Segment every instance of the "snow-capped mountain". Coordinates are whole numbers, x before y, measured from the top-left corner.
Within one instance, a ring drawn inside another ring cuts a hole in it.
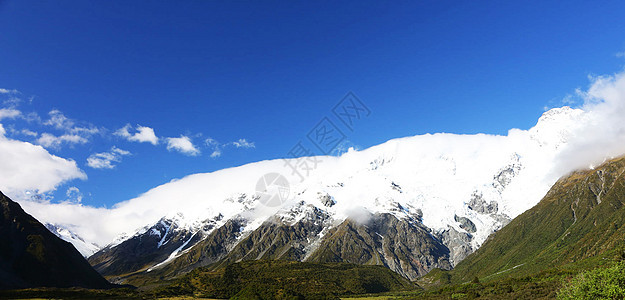
[[[50,231],[62,239],[73,244],[76,249],[85,257],[89,257],[102,248],[94,243],[86,242],[83,238],[76,234],[70,229],[67,228],[62,225],[56,224],[47,223],[43,225]]]
[[[212,231],[221,217],[213,219],[208,219],[203,221],[182,226],[181,215],[177,214],[170,218],[164,217],[155,224],[151,226],[147,226],[130,238],[118,239],[89,258],[90,262],[95,268],[99,270],[105,275],[122,273],[126,270],[139,270],[146,266],[155,262],[167,263],[181,253],[205,238],[208,232]]]
[[[222,261],[234,261],[267,257],[299,260],[336,261],[383,264],[409,278],[415,278],[435,267],[450,268],[479,247],[489,235],[503,227],[513,218],[535,205],[562,174],[551,170],[552,163],[587,117],[583,111],[565,107],[547,111],[531,130],[512,129],[507,136],[477,135],[431,134],[398,139],[360,151],[351,150],[338,157],[328,156],[259,162],[206,174],[196,174],[158,187],[137,198],[118,205],[116,215],[123,215],[123,211],[133,212],[130,224],[144,224],[128,238],[120,238],[91,257],[90,262],[104,275],[119,275],[141,270],[151,272],[158,270],[187,269],[189,265],[200,266]],[[265,190],[258,190],[259,181],[267,174],[281,174],[289,184],[279,186],[290,195],[276,206],[263,201]],[[313,167],[298,173],[288,166],[301,164],[304,159]],[[358,248],[362,255],[356,259],[340,247]],[[354,237],[366,242],[353,244]],[[395,224],[392,229],[384,224]],[[395,228],[404,228],[402,233]]]

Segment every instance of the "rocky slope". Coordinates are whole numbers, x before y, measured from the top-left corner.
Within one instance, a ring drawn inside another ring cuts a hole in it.
[[[308,256],[305,261],[320,262],[346,262],[365,265],[383,265],[387,267],[406,278],[413,280],[428,273],[433,268],[451,269],[450,251],[441,240],[432,235],[426,227],[421,224],[419,220],[409,219],[398,219],[390,214],[375,214],[363,222],[348,219],[328,232],[321,241],[317,249]]]
[[[112,285],[99,275],[70,243],[62,240],[52,233],[34,218],[23,211],[21,207],[0,192],[0,234],[3,240],[0,244],[0,289],[10,289],[36,287],[79,287],[100,289],[113,287]]]

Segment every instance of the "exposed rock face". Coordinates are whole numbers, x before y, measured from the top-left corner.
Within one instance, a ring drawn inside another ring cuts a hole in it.
[[[328,194],[323,194],[325,195],[320,196],[320,200],[323,205],[327,207],[331,207],[335,205],[336,201]]]
[[[455,214],[454,219],[455,221],[460,223],[460,227],[470,233],[475,233],[477,230],[475,224],[468,218],[464,217],[460,217],[456,215]]]
[[[451,227],[449,229],[444,231],[440,234],[442,242],[449,248],[450,252],[450,263],[454,266],[465,258],[475,250],[471,246],[471,235],[467,233],[458,231]]]
[[[0,245],[0,289],[9,289],[39,287],[60,287],[109,288],[114,287],[97,273],[77,250],[68,242],[62,240],[52,233],[42,224],[21,209],[19,204],[0,193],[0,234],[2,241]]]
[[[501,169],[494,177],[493,185],[498,191],[502,191],[512,182],[513,178],[517,176],[523,167],[520,161],[520,154],[514,153],[511,159],[511,163],[505,167]]]
[[[310,255],[307,261],[316,262],[346,262],[360,264],[384,265],[405,277],[411,279],[415,279],[425,274],[434,268],[450,269],[449,250],[422,225],[417,219],[398,219],[394,216],[389,214],[375,214],[364,224],[349,219],[329,231],[315,252]]]
[[[275,218],[262,224],[261,226],[239,242],[221,262],[220,264],[224,264],[247,260],[269,259],[302,261],[311,250],[315,248],[317,242],[320,238],[319,234],[321,233],[326,225],[327,216],[314,208],[310,208],[313,209],[308,216],[292,223],[287,223],[285,219]]]
[[[487,203],[483,198],[482,194],[475,192],[471,195],[471,199],[468,205],[468,208],[477,212],[481,214],[494,214],[498,212],[498,203],[494,201]]]

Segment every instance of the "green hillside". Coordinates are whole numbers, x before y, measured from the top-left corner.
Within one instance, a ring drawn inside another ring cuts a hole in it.
[[[568,291],[578,289],[581,284],[609,285],[605,282],[619,281],[618,276],[599,280],[593,283],[588,282],[594,274],[621,274],[625,257],[625,158],[618,158],[607,162],[595,169],[575,172],[557,182],[539,204],[517,217],[509,224],[493,235],[474,253],[461,262],[451,271],[435,270],[419,280],[420,284],[429,288],[430,292],[417,298],[473,298],[492,299],[523,298],[552,298],[564,295],[563,286]]]
[[[397,274],[382,266],[364,266],[341,263],[331,263],[319,264],[288,261],[262,260],[258,261],[247,261],[233,264],[217,271],[211,271],[205,268],[198,268],[179,279],[172,285],[157,292],[160,295],[193,295],[198,297],[215,298],[254,299],[335,299],[342,295],[389,292],[407,290],[414,290],[418,287]]]

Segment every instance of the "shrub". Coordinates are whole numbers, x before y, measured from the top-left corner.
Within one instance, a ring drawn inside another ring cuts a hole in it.
[[[558,299],[625,299],[625,263],[621,262],[607,268],[599,268],[581,273],[576,276],[561,289],[558,293]]]

